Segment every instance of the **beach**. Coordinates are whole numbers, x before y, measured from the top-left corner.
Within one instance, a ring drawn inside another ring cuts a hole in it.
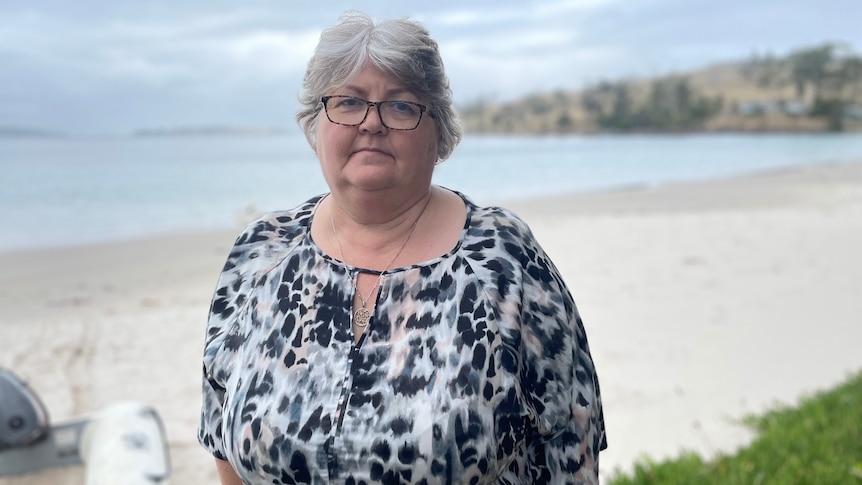
[[[601,384],[609,447],[600,457],[604,476],[617,466],[627,470],[638,458],[664,459],[690,449],[708,458],[744,445],[753,437],[738,419],[780,405],[791,405],[806,395],[836,385],[862,366],[859,284],[862,268],[862,161],[774,170],[716,180],[635,187],[605,192],[513,201],[508,205],[526,220],[566,280],[584,320]],[[156,407],[169,437],[173,484],[217,484],[213,459],[197,445],[202,347],[210,294],[237,230],[181,234],[97,245],[0,253],[0,304],[5,311],[0,326],[0,367],[11,369],[39,393],[54,423],[81,418],[120,401],[139,401]],[[0,485],[83,484],[84,474],[81,468],[64,468],[0,481]]]

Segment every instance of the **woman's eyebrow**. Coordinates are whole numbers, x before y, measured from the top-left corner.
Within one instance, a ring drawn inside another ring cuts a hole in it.
[[[383,98],[377,101],[392,99],[393,96],[402,96],[406,94],[413,98],[416,97],[410,90],[404,87],[399,87],[386,90]],[[345,85],[338,90],[345,90],[358,97],[366,98],[368,94],[368,91],[357,86],[349,85]]]

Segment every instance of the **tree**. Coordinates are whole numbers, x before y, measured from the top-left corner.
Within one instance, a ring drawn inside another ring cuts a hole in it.
[[[760,88],[782,88],[788,85],[791,81],[791,79],[788,59],[782,58],[777,58],[772,55],[768,54],[762,57],[755,55],[741,65],[741,71],[744,77],[755,82]]]
[[[827,76],[827,70],[832,62],[835,49],[835,45],[831,44],[823,44],[825,45],[798,50],[791,54],[789,59],[791,64],[791,76],[796,87],[797,97],[801,100],[805,98],[805,94],[809,85],[812,90],[812,99],[816,99],[820,96],[820,91],[823,81]]]
[[[679,76],[669,76],[651,81],[646,98],[635,99],[631,84],[626,82],[602,82],[584,91],[582,97],[582,107],[600,128],[616,131],[644,130],[649,131],[676,131],[700,128],[706,120],[718,112],[722,104],[720,98],[712,99],[699,95],[691,88],[688,78]]]
[[[811,86],[813,103],[810,115],[825,117],[831,131],[843,131],[845,107],[858,102],[862,88],[862,58],[854,54],[848,47],[834,44],[825,44],[820,46],[797,51],[790,56],[794,81],[797,87],[797,93],[801,98],[807,86]]]
[[[571,131],[576,127],[574,121],[569,114],[564,112],[565,113],[560,114],[556,122],[556,131],[563,133]]]

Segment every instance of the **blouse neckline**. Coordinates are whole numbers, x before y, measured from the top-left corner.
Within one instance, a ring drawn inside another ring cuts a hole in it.
[[[412,264],[385,269],[386,274],[398,273],[416,268],[433,266],[452,257],[459,252],[467,235],[468,228],[470,227],[474,206],[470,200],[463,194],[457,191],[441,187],[459,196],[465,205],[466,211],[466,218],[457,242],[451,250],[439,256],[427,260]],[[355,266],[340,260],[326,252],[315,242],[311,234],[312,222],[321,203],[331,193],[325,193],[310,201],[314,203],[311,213],[305,223],[303,239],[313,249],[316,254],[333,265],[342,267],[349,272],[358,272],[374,274],[380,274],[381,271]]]

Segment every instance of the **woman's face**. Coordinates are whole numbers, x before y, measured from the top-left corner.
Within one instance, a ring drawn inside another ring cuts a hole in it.
[[[366,191],[370,192],[393,189],[424,194],[430,184],[437,157],[438,132],[436,124],[427,111],[423,113],[418,127],[414,130],[406,131],[389,129],[382,124],[376,107],[372,107],[363,122],[355,127],[331,123],[322,109],[319,115],[316,151],[324,176],[332,192]],[[405,85],[395,77],[385,73],[373,66],[367,65],[360,72],[341,87],[328,94],[352,96],[373,102],[391,100],[406,101],[428,105],[426,101],[422,100],[406,89]]]

